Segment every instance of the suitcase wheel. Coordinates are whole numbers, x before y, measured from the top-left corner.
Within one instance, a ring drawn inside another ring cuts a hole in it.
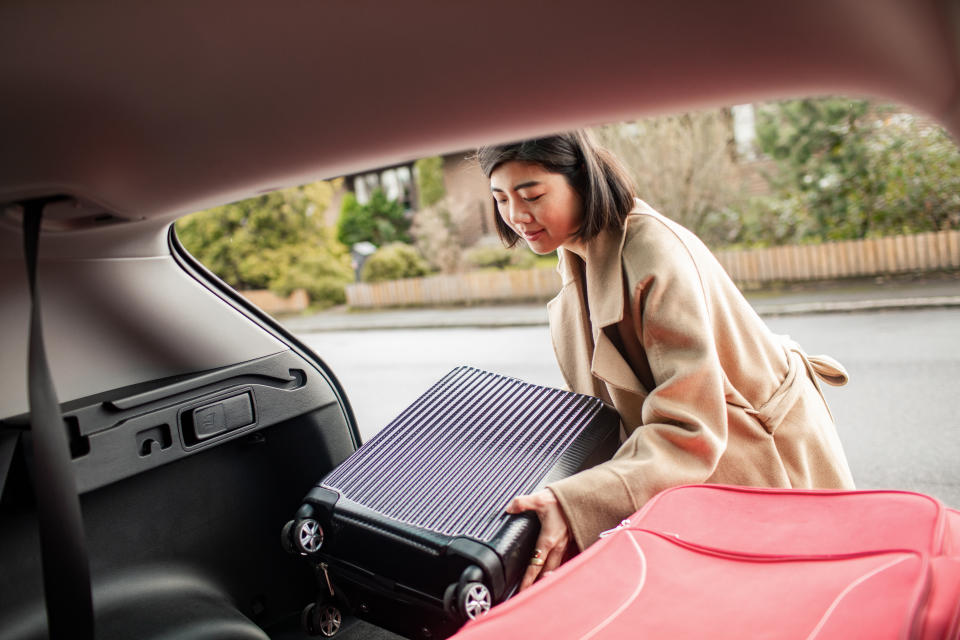
[[[302,518],[287,523],[283,528],[281,534],[281,540],[284,548],[293,553],[303,556],[314,556],[319,552],[324,540],[324,532],[318,521],[311,518]]]
[[[329,604],[324,604],[310,603],[304,609],[301,615],[301,624],[304,630],[311,635],[321,635],[325,637],[332,637],[340,630],[342,623],[342,615],[340,611],[336,606]]]
[[[298,551],[293,544],[292,533],[295,522],[294,520],[289,520],[283,527],[281,533],[281,545],[284,551],[292,555],[298,555]]]
[[[488,588],[482,582],[468,582],[461,587],[457,597],[457,603],[461,614],[466,618],[472,620],[486,613],[492,607],[492,597]]]

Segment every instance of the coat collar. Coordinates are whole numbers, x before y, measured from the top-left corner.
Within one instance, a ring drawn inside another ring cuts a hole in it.
[[[624,227],[622,231],[605,230],[587,243],[585,261],[575,254],[562,248],[558,249],[559,260],[558,269],[564,286],[580,279],[584,272],[587,293],[588,291],[589,319],[595,334],[606,327],[620,322],[624,316],[624,282],[622,256],[630,222],[635,218],[635,214],[653,212],[651,208],[641,200],[636,199],[634,208],[624,221]]]
[[[622,321],[624,316],[624,279],[621,258],[631,216],[626,220],[623,232],[603,232],[586,244],[586,261],[562,248],[557,251],[560,257],[558,268],[563,284],[561,291],[548,305],[554,347],[560,367],[570,388],[575,391],[605,398],[607,394],[600,380],[631,392],[645,394],[645,390],[628,363],[602,329]],[[648,208],[639,201],[632,213],[638,213]]]

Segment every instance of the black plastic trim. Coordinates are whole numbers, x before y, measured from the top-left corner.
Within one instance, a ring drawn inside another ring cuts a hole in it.
[[[189,393],[200,387],[224,379],[224,373],[232,369],[239,370],[249,364],[244,362],[207,373],[200,374],[195,377],[179,381],[173,384],[123,397],[109,402],[112,408],[119,410],[128,410],[183,393]],[[272,386],[279,389],[290,390],[301,388],[306,382],[303,372],[295,369],[289,369],[287,377],[274,377],[259,373],[243,375],[242,380],[238,378],[236,382],[254,383]]]
[[[258,425],[258,414],[256,395],[253,388],[244,386],[245,387],[234,387],[218,393],[199,398],[190,404],[181,406],[177,413],[177,422],[179,426],[180,441],[185,451],[209,445],[230,436],[256,429]],[[192,419],[191,411],[229,399],[243,396],[247,396],[251,406],[251,420],[245,424],[235,428],[225,428],[220,432],[205,438],[199,436],[196,432],[196,425],[192,425],[193,429],[188,428]]]
[[[443,601],[427,593],[403,583],[380,576],[353,563],[337,558],[321,554],[322,559],[339,580],[344,580],[374,592],[382,594],[394,599],[400,604],[413,605],[432,610],[438,614],[444,614]]]
[[[331,386],[344,413],[355,449],[363,443],[355,416],[345,391],[333,372],[317,354],[273,318],[255,306],[201,263],[186,250],[176,235],[175,224],[171,223],[168,229],[168,244],[174,260],[192,277],[231,306],[267,331],[277,339],[286,344],[306,361],[314,365]]]
[[[181,376],[154,381],[74,400],[60,407],[69,436],[74,469],[80,493],[84,493],[219,444],[328,406],[340,410],[334,388],[292,349],[197,375],[193,387]],[[203,439],[192,440],[183,433],[182,418],[184,411],[244,393],[250,396],[254,421]],[[0,430],[23,431],[26,438],[31,438],[28,413],[0,421]],[[135,450],[140,452],[138,456],[128,455]]]

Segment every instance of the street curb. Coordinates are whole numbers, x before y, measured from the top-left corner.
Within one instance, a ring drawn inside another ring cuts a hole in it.
[[[503,318],[503,319],[452,321],[448,322],[434,321],[406,321],[402,320],[390,322],[386,321],[361,324],[351,324],[344,322],[325,323],[321,326],[288,328],[289,330],[299,333],[314,333],[348,331],[410,330],[416,329],[505,328],[548,326],[548,321],[544,319]]]
[[[821,313],[848,313],[868,311],[913,310],[939,308],[960,307],[960,296],[939,296],[935,297],[887,299],[880,300],[839,301],[831,302],[815,302],[774,305],[754,305],[758,315],[765,316],[803,315]]]
[[[365,331],[412,330],[474,329],[523,328],[527,327],[548,326],[548,322],[544,321],[520,321],[490,322],[481,321],[452,324],[434,323],[419,323],[384,325],[347,326],[334,325],[307,329],[298,329],[298,333],[354,332]]]
[[[548,326],[545,307],[542,316],[521,317],[513,316],[481,318],[476,317],[461,319],[452,314],[447,320],[438,320],[434,317],[421,319],[389,317],[390,311],[327,320],[316,325],[292,326],[287,328],[295,333],[315,333],[349,331],[382,331],[387,330],[508,328],[540,326]],[[766,317],[805,315],[824,313],[847,313],[879,311],[913,310],[960,307],[960,296],[938,296],[934,297],[871,300],[796,303],[792,304],[753,305],[759,316]]]

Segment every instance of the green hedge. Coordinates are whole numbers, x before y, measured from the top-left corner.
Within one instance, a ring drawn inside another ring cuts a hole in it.
[[[424,276],[429,272],[429,265],[419,254],[414,247],[401,243],[392,243],[379,249],[367,258],[362,269],[361,276],[363,281],[372,283],[377,282]]]

